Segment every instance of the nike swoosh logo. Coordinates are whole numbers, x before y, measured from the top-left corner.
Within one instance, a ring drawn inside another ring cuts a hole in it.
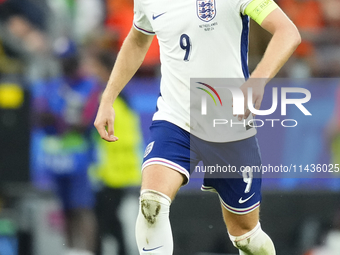
[[[160,248],[164,246],[160,246],[155,248],[150,249],[146,249],[144,246],[143,251],[152,251]]]
[[[154,13],[152,17],[153,19],[154,20],[161,16],[165,14],[167,12],[163,12],[165,13],[162,13],[158,15],[155,16]]]
[[[243,200],[242,197],[240,198],[238,202],[241,204],[246,202],[256,194],[254,192],[251,196]]]

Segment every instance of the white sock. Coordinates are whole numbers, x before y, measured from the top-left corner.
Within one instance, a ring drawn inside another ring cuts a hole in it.
[[[142,190],[140,198],[139,211],[136,224],[136,238],[139,254],[144,255],[150,254],[167,255],[173,255],[173,241],[171,228],[169,218],[169,211],[171,200],[169,197],[159,192],[152,190]]]
[[[69,248],[71,249],[67,249],[65,253],[67,254],[65,255],[94,255],[94,253],[89,251],[79,249],[73,248]]]
[[[230,239],[233,243],[234,246],[239,249],[239,254],[242,255],[274,255],[276,254],[274,245],[272,241],[268,235],[261,229],[260,223],[258,223],[254,229],[247,233],[241,236],[237,237],[233,236],[229,234]]]

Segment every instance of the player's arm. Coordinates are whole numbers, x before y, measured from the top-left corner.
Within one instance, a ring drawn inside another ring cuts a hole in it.
[[[115,113],[112,106],[115,99],[116,99],[120,92],[133,76],[140,66],[141,65],[153,39],[153,35],[147,35],[138,31],[133,27],[126,38],[117,57],[117,59],[112,71],[108,82],[103,94],[94,125],[97,129],[100,135],[104,140],[112,142],[118,140],[118,138],[114,136],[114,127],[113,129]]]
[[[273,35],[270,41],[262,59],[255,69],[251,75],[251,78],[264,78],[268,80],[274,77],[280,69],[286,62],[295,50],[300,43],[301,39],[300,35],[296,27],[292,22],[283,12],[280,8],[276,8],[262,21],[261,26]]]
[[[249,4],[245,11],[245,13],[253,19],[265,29],[272,34],[272,37],[262,59],[252,73],[249,80],[241,87],[246,99],[248,87],[252,87],[253,93],[253,104],[255,105],[255,109],[259,110],[261,105],[265,86],[269,81],[272,78],[277,74],[280,69],[286,62],[300,43],[301,39],[300,35],[296,27],[288,17],[284,13],[273,1],[263,0],[255,0]],[[247,118],[251,112],[248,109],[243,117]],[[267,5],[269,1],[271,4]],[[253,78],[259,78],[257,79],[251,79]]]

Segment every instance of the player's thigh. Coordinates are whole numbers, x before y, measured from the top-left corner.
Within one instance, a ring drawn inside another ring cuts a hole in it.
[[[224,220],[231,235],[239,236],[252,230],[258,222],[259,218],[259,207],[261,200],[261,191],[262,177],[260,172],[255,170],[261,166],[261,160],[260,153],[256,137],[252,137],[238,141],[218,144],[202,143],[200,147],[205,149],[204,159],[203,161],[205,165],[210,166],[219,166],[220,171],[215,167],[216,171],[212,174],[206,172],[202,187],[203,191],[213,191],[218,193],[222,207]],[[232,169],[230,172],[228,166]],[[225,168],[225,171],[220,170]]]
[[[254,210],[246,214],[239,214],[233,213],[229,211],[223,206],[221,206],[222,208],[223,218],[226,225],[229,233],[233,236],[240,236],[247,233],[253,229],[254,229],[257,224],[259,221],[259,207],[258,207]]]
[[[190,140],[190,134],[176,125],[166,121],[153,121],[153,122],[150,128],[150,138],[144,154],[142,169],[142,189],[150,189],[158,191],[168,196],[172,199],[174,198],[179,188],[188,183],[190,176],[190,165],[196,163],[197,159],[195,157],[191,158],[195,153],[191,151]]]
[[[157,164],[147,166],[143,169],[142,178],[142,183],[141,190],[147,189],[151,189],[163,193],[169,197],[173,200],[177,192],[184,182],[186,182],[186,176],[175,170],[165,166]]]

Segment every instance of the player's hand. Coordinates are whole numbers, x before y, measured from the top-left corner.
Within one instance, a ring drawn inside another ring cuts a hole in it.
[[[112,106],[112,104],[104,101],[102,101],[99,107],[96,118],[94,124],[96,128],[102,139],[103,139],[109,142],[114,142],[118,140],[118,137],[114,136],[114,126],[115,112]]]
[[[248,108],[248,88],[252,88],[252,104],[256,110],[259,110],[261,105],[264,93],[264,89],[266,84],[265,79],[261,79],[257,78],[252,79],[250,78],[240,87],[244,95],[244,104],[245,114],[243,115],[238,115],[238,120],[242,121],[242,118],[247,119],[251,113],[249,109]],[[255,114],[252,115],[255,116]]]

